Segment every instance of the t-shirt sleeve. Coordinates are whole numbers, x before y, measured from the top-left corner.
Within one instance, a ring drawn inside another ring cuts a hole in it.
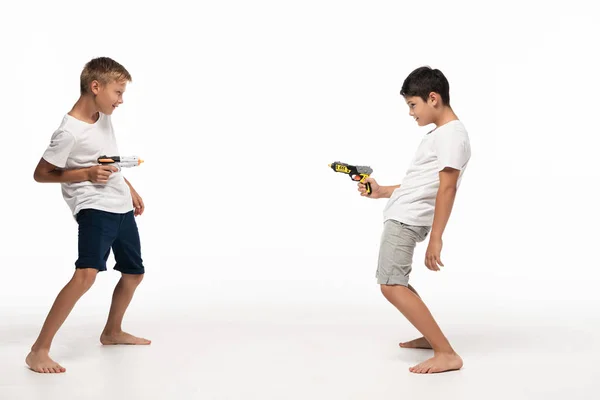
[[[58,130],[53,134],[49,145],[42,156],[46,161],[60,168],[65,168],[69,156],[72,149],[75,144],[75,137],[70,133],[62,130]]]
[[[462,171],[465,168],[470,157],[470,147],[468,139],[461,131],[449,131],[437,136],[434,144],[438,165],[438,171],[440,171],[447,167]]]

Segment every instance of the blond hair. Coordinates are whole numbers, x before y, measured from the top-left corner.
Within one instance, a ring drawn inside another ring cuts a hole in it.
[[[98,57],[88,62],[84,67],[81,73],[80,80],[80,92],[83,94],[90,92],[90,85],[95,80],[104,85],[117,81],[117,82],[125,80],[131,82],[132,80],[130,73],[119,63],[107,57]]]

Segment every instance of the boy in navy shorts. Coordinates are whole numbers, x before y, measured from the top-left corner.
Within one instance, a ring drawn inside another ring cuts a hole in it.
[[[137,287],[143,279],[145,271],[141,256],[140,241],[135,217],[144,213],[143,200],[115,165],[98,165],[97,159],[103,155],[119,155],[110,115],[122,102],[127,83],[131,81],[131,75],[122,65],[109,58],[102,57],[91,60],[85,65],[80,78],[80,97],[69,113],[64,116],[59,127],[52,136],[50,143],[35,169],[34,178],[37,182],[52,182],[61,184],[63,196],[79,226],[78,251],[74,275],[58,295],[26,360],[27,364],[31,370],[42,373],[63,373],[66,369],[50,358],[49,351],[53,338],[79,299],[93,285],[98,271],[106,271],[106,262],[112,248],[116,264],[114,268],[122,274],[113,294],[108,320],[100,338],[102,345],[131,344],[150,345],[149,340],[125,333],[121,328],[123,317]]]

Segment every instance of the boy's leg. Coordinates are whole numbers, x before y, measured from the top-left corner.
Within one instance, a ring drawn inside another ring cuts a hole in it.
[[[400,342],[399,345],[402,348],[407,348],[428,349],[432,349],[431,344],[424,337],[420,337],[420,338],[415,339],[408,342]],[[420,297],[417,291],[409,284],[408,283],[408,288],[414,293],[418,296]]]
[[[78,213],[76,218],[78,225],[78,258],[75,263],[76,269],[74,276],[58,295],[50,311],[39,336],[26,360],[27,365],[36,372],[65,372],[64,368],[51,360],[48,354],[52,340],[80,297],[91,287],[94,282],[98,272],[106,270],[106,261],[109,257],[111,245],[118,232],[115,222],[114,215],[91,209],[84,209]]]
[[[33,371],[43,373],[61,373],[67,370],[50,358],[49,352],[53,338],[68,316],[79,299],[93,285],[97,273],[97,269],[87,268],[85,269],[77,269],[73,277],[59,293],[45,321],[38,337],[26,359],[26,363]]]
[[[410,372],[421,373],[431,373],[442,372],[460,369],[463,364],[462,360],[454,350],[444,335],[428,309],[421,299],[407,287],[400,285],[380,285],[384,295],[411,323],[423,336],[431,345],[435,356],[415,366],[410,368]]]
[[[428,233],[429,229],[425,227],[416,227],[390,220],[384,224],[377,273],[377,281],[381,286],[382,293],[423,335],[426,342],[430,343],[434,351],[434,357],[414,367],[410,368],[411,372],[425,373],[430,372],[440,372],[462,368],[462,361],[452,348],[427,308],[414,289],[407,283],[412,267],[412,260],[416,244],[424,240]]]
[[[122,323],[125,312],[131,301],[137,287],[143,278],[143,274],[127,274],[123,273],[121,278],[116,286],[114,291],[110,310],[106,325],[101,335],[100,340],[103,345],[129,344],[136,345],[147,345],[152,342],[148,339],[137,337],[127,333],[122,330]]]
[[[122,216],[119,234],[113,245],[113,251],[116,262],[115,269],[121,272],[122,276],[115,288],[107,322],[100,338],[101,343],[105,345],[127,344],[138,345],[147,345],[152,342],[147,339],[133,336],[123,331],[122,326],[124,315],[132,299],[136,289],[143,279],[145,272],[141,255],[141,248],[139,234],[133,211]]]

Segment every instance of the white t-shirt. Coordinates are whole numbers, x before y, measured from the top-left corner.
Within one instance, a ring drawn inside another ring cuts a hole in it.
[[[48,162],[61,169],[74,169],[90,167],[98,165],[97,159],[101,156],[114,156],[119,155],[115,136],[110,116],[99,113],[99,119],[93,124],[79,120],[69,115],[65,115],[59,127],[53,134],[49,145],[43,154],[43,158]],[[82,209],[94,209],[116,213],[126,213],[134,209],[130,190],[124,179],[119,166],[119,172],[113,172],[105,184],[96,184],[89,181],[70,183],[61,183],[63,197],[70,208],[74,216]]]
[[[416,154],[399,188],[395,189],[384,210],[384,221],[390,219],[416,226],[432,226],[434,217],[435,202],[439,185],[439,172],[448,166],[460,171],[457,187],[459,186],[471,155],[470,142],[467,132],[461,121],[453,120],[429,132],[423,139],[417,150]]]

